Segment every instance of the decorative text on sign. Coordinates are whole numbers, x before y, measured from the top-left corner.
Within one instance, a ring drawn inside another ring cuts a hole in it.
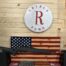
[[[28,28],[34,32],[42,32],[46,30],[51,26],[52,22],[52,14],[50,9],[42,4],[37,4],[33,5],[27,9],[25,16],[25,23]]]

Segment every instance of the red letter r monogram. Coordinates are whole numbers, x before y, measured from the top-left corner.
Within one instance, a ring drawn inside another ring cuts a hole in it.
[[[42,19],[43,13],[40,11],[36,11],[36,25],[38,22],[38,18],[40,20],[40,24],[44,24],[42,23]],[[39,14],[40,14],[40,15],[39,16]]]

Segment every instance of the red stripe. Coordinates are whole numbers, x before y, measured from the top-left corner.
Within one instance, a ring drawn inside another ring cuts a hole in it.
[[[35,61],[36,64],[43,64],[48,62],[42,61]],[[54,62],[54,64],[57,64],[57,62]]]
[[[34,39],[60,39],[60,37],[31,37]]]
[[[60,47],[60,45],[32,45],[32,47]]]
[[[35,62],[36,64],[40,64],[47,63],[49,62],[41,61],[32,61]],[[12,63],[19,63],[19,61],[12,61]],[[53,62],[54,64],[58,64],[58,62]]]
[[[38,53],[18,53],[15,55],[47,55],[43,53],[44,54]],[[59,52],[57,53],[50,54],[53,55],[60,55],[62,53]]]
[[[41,61],[35,61],[33,62],[38,62],[39,64],[42,63],[48,63],[46,62],[53,63],[59,63],[59,61],[43,61],[45,62]],[[10,61],[13,63],[19,63],[21,61]]]
[[[12,59],[60,59],[58,58],[51,58],[43,57],[45,58],[41,57],[19,57],[13,58],[12,56]]]
[[[55,63],[59,63],[59,61],[45,61],[43,62]],[[14,60],[16,61],[11,61],[14,62],[23,62],[18,60],[16,60],[18,61]]]
[[[12,57],[12,59],[59,59],[59,57]]]
[[[32,41],[32,43],[60,43],[60,41]]]

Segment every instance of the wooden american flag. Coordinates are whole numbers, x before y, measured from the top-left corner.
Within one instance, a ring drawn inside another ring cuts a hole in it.
[[[20,53],[17,53],[15,56],[11,55],[11,58],[12,62],[16,62],[25,61],[35,61],[37,65],[40,65],[46,63],[44,64],[48,63],[46,64],[51,63],[59,63],[60,53],[60,44],[61,38],[57,36],[55,37],[31,37],[31,46],[35,48],[41,49],[45,49],[54,51],[55,53],[51,55],[46,55],[38,53],[33,53],[29,52],[23,53],[24,52]],[[18,35],[18,37],[19,37],[19,36]],[[12,42],[12,39],[11,40]],[[57,65],[56,64],[56,66],[57,66]],[[58,64],[58,66],[59,66],[59,65]]]

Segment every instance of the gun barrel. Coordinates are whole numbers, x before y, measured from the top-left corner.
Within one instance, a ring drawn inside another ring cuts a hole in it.
[[[4,47],[0,47],[0,50],[3,51],[4,51],[11,54],[16,54],[15,50],[14,52],[13,49]]]
[[[51,50],[41,49],[31,48],[23,47],[18,49],[17,48],[16,52],[27,52],[38,53],[48,54],[52,54],[53,52]]]
[[[50,50],[42,49],[38,49],[34,48],[26,47],[19,48],[14,50],[14,49],[4,47],[0,47],[1,50],[8,52],[11,54],[16,54],[18,52],[27,52],[38,53],[47,54],[51,54],[54,53]]]

